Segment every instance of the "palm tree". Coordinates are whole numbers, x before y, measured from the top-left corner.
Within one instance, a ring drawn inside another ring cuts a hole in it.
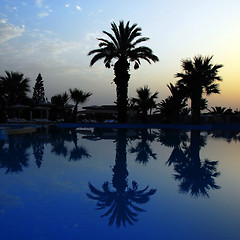
[[[20,103],[27,97],[27,95],[30,91],[30,84],[29,86],[30,79],[25,77],[24,78],[24,74],[17,72],[12,72],[6,71],[6,76],[0,76],[0,82],[2,86],[2,90],[4,93],[7,99],[7,102],[9,106]]]
[[[175,77],[180,79],[177,82],[177,86],[185,91],[186,97],[190,98],[191,102],[192,122],[195,123],[200,123],[200,114],[201,110],[202,98],[203,92],[207,95],[214,93],[220,94],[219,85],[214,81],[222,81],[221,77],[217,75],[219,69],[223,67],[223,65],[213,65],[211,62],[213,56],[209,57],[195,56],[193,60],[189,59],[182,60],[182,67],[183,71],[180,73],[176,73]]]
[[[156,107],[156,104],[155,99],[159,98],[158,97],[158,93],[157,91],[153,94],[152,95],[150,89],[148,86],[144,86],[143,88],[141,87],[136,90],[138,97],[139,98],[132,98],[132,103],[136,105],[137,105],[138,111],[142,114],[144,123],[145,122],[147,122],[147,119],[148,111],[151,110]]]
[[[82,104],[88,101],[89,97],[93,94],[89,92],[84,92],[81,90],[75,88],[73,89],[69,89],[70,95],[70,97],[75,104],[72,116],[72,120],[76,122],[77,118],[78,104],[80,103]]]
[[[65,110],[65,106],[67,105],[69,98],[68,94],[66,93],[68,92],[65,92],[61,94],[57,94],[51,97],[51,103],[55,106],[53,107],[54,115],[58,115],[53,118],[56,118],[63,117],[65,120],[65,114],[66,116]],[[60,113],[60,117],[59,115]]]
[[[94,55],[90,63],[90,67],[91,66],[100,59],[104,59],[105,67],[110,68],[113,60],[116,59],[116,61],[113,66],[114,66],[114,73],[115,75],[114,82],[116,85],[117,98],[118,118],[118,122],[127,122],[127,114],[128,92],[128,82],[130,78],[129,70],[130,68],[130,62],[134,62],[134,69],[138,69],[140,64],[140,59],[146,60],[147,62],[151,63],[151,61],[156,62],[158,61],[158,57],[154,55],[151,49],[147,47],[143,46],[138,46],[139,43],[143,42],[148,40],[149,38],[145,37],[141,37],[141,28],[137,27],[137,23],[130,26],[129,20],[125,26],[124,21],[120,21],[118,28],[115,22],[111,23],[111,27],[113,34],[103,31],[107,36],[110,40],[102,38],[98,38],[99,42],[100,41],[98,50],[97,48],[89,52],[88,55]]]
[[[187,102],[186,104],[187,99],[184,93],[184,91],[177,86],[175,86],[171,83],[167,85],[167,86],[171,93],[171,95],[157,104],[155,113],[160,113],[162,119],[167,122],[175,120],[175,121],[179,121],[180,116],[188,113]]]

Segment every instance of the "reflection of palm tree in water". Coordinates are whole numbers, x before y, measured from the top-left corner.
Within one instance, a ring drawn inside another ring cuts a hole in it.
[[[6,173],[11,173],[16,172],[14,173],[22,172],[24,167],[28,167],[29,155],[26,151],[30,146],[29,142],[27,140],[29,139],[18,141],[16,140],[14,136],[10,136],[12,137],[9,137],[8,147],[3,147],[5,146],[1,144],[0,151],[0,168],[4,168],[6,169]]]
[[[74,128],[72,129],[71,130],[72,140],[74,144],[74,148],[72,150],[71,148],[70,154],[69,161],[74,160],[72,161],[80,160],[84,158],[88,158],[92,156],[88,153],[88,152],[86,148],[82,146],[78,146],[78,141],[77,132],[75,128]]]
[[[186,193],[190,192],[191,195],[197,197],[201,195],[209,197],[208,190],[213,189],[219,189],[220,187],[215,184],[215,178],[221,174],[217,170],[218,161],[210,161],[207,159],[201,162],[200,155],[200,151],[201,147],[205,145],[205,143],[200,135],[200,131],[194,130],[191,133],[191,140],[189,148],[185,150],[185,161],[180,162],[175,165],[174,169],[178,173],[174,175],[176,180],[180,180],[180,192]]]
[[[219,189],[220,187],[215,184],[215,178],[221,174],[217,170],[218,161],[210,161],[206,158],[203,162],[200,158],[200,148],[206,145],[206,139],[200,135],[200,131],[194,130],[191,131],[190,144],[188,147],[187,144],[188,138],[186,132],[179,130],[161,130],[159,140],[165,145],[169,147],[174,147],[174,148],[167,162],[169,166],[173,163],[175,172],[174,177],[175,179],[180,181],[179,190],[182,193],[189,193],[193,196],[199,197],[200,195],[205,196],[209,196],[207,192],[211,189]],[[168,134],[171,131],[170,138]]]
[[[127,180],[128,173],[127,168],[127,160],[126,145],[127,147],[126,130],[124,129],[117,129],[118,132],[116,142],[116,154],[115,165],[113,171],[112,185],[117,191],[110,191],[109,185],[110,186],[109,182],[105,182],[102,186],[102,191],[97,189],[89,182],[89,187],[92,194],[87,194],[88,197],[92,199],[97,200],[97,209],[101,209],[108,208],[108,209],[101,217],[110,216],[108,224],[111,225],[116,221],[116,225],[120,227],[122,223],[125,227],[127,221],[131,226],[137,219],[137,212],[145,211],[134,204],[141,204],[145,203],[149,201],[151,195],[155,194],[156,190],[152,189],[148,190],[148,187],[138,191],[138,185],[134,180],[132,183],[132,187],[128,187]]]
[[[139,133],[141,139],[136,146],[137,147],[131,147],[129,151],[131,152],[129,153],[137,153],[136,161],[140,163],[144,164],[148,163],[150,157],[152,157],[155,161],[157,158],[157,154],[153,152],[150,146],[149,142],[152,142],[155,138],[156,137],[154,133],[150,133],[149,134],[148,129],[144,128],[146,129],[141,129]]]

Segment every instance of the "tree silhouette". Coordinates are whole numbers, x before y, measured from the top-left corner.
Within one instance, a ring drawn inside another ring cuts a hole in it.
[[[188,114],[189,110],[187,107],[187,102],[186,104],[187,99],[183,90],[177,86],[175,86],[171,83],[167,85],[167,86],[171,93],[171,95],[157,104],[155,113],[160,113],[162,119],[167,122],[174,121],[178,121],[180,120],[180,116]]]
[[[54,106],[53,107],[54,118],[61,118],[65,119],[66,117],[66,113],[65,106],[67,105],[69,98],[67,92],[65,92],[61,94],[57,94],[51,97],[51,102]]]
[[[219,86],[215,81],[222,81],[221,77],[217,75],[219,69],[223,67],[223,65],[213,65],[211,62],[213,56],[209,57],[195,56],[193,60],[189,59],[182,60],[182,67],[183,71],[180,73],[176,73],[175,77],[180,79],[176,82],[178,87],[185,91],[186,97],[189,97],[191,100],[192,122],[195,123],[200,123],[200,116],[201,106],[203,103],[202,96],[204,92],[208,95],[215,93],[220,93]]]
[[[44,82],[40,73],[39,73],[36,80],[35,85],[33,89],[33,94],[32,98],[35,104],[38,104],[45,101],[45,97]]]
[[[6,76],[0,76],[0,83],[2,90],[6,98],[7,102],[9,106],[22,103],[25,98],[26,98],[28,93],[30,92],[30,88],[29,84],[30,80],[29,78],[24,77],[24,74],[17,72],[12,72],[6,71]]]
[[[69,89],[70,94],[70,98],[72,99],[75,104],[72,116],[72,121],[75,122],[77,121],[77,115],[78,107],[79,103],[83,104],[83,103],[87,102],[89,98],[92,94],[93,93],[88,92],[84,92],[81,90],[74,88],[76,89]]]
[[[100,59],[104,59],[105,67],[110,68],[113,60],[116,59],[116,61],[114,64],[114,73],[115,75],[114,82],[116,85],[117,98],[118,118],[118,122],[126,122],[127,120],[128,89],[128,82],[130,78],[129,70],[130,68],[130,62],[134,62],[134,69],[138,69],[140,65],[140,61],[141,59],[145,60],[151,64],[151,61],[156,62],[158,61],[158,57],[153,54],[151,49],[147,47],[143,46],[138,47],[138,43],[139,44],[150,39],[146,37],[141,37],[141,28],[137,27],[137,24],[133,24],[131,27],[129,20],[125,26],[123,21],[120,21],[118,28],[114,21],[111,25],[111,30],[113,31],[113,35],[105,31],[102,32],[107,35],[110,40],[99,38],[99,48],[93,50],[88,53],[88,55],[94,55],[90,63],[90,67],[91,66]]]
[[[138,191],[138,185],[134,180],[132,183],[132,187],[129,187],[127,183],[127,178],[128,174],[127,167],[126,147],[127,143],[126,134],[126,129],[117,129],[118,132],[116,140],[116,152],[115,165],[113,169],[112,186],[117,190],[110,190],[110,186],[109,182],[105,182],[102,186],[102,190],[99,190],[89,183],[89,188],[92,194],[87,193],[87,196],[92,199],[97,201],[97,210],[108,209],[101,217],[109,216],[109,220],[108,224],[111,225],[115,222],[118,227],[122,226],[120,225],[126,226],[126,223],[133,225],[133,223],[137,221],[137,212],[143,212],[144,210],[135,204],[143,204],[149,201],[151,195],[155,194],[156,189],[152,189],[148,190],[148,187]]]
[[[138,98],[132,98],[132,102],[135,106],[136,104],[137,109],[139,112],[143,117],[143,122],[147,122],[147,119],[148,111],[151,110],[156,107],[156,104],[155,99],[159,98],[158,97],[158,93],[157,91],[153,94],[151,94],[150,88],[147,86],[142,87],[137,89],[136,91],[138,96]]]

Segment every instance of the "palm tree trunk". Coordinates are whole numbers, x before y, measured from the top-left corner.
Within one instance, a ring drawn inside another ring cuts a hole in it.
[[[75,103],[74,109],[72,113],[72,120],[73,122],[77,122],[77,113],[78,107],[78,103]]]
[[[198,94],[194,94],[194,96],[192,96],[191,101],[191,106],[192,122],[194,124],[200,124],[201,120],[200,119],[201,112],[200,108],[201,98],[201,94],[199,97]]]
[[[114,70],[115,76],[114,81],[116,85],[117,99],[118,123],[126,123],[127,121],[127,114],[128,94],[128,82],[130,78],[130,74],[128,73],[129,67],[130,66],[127,60],[125,59],[120,59],[115,63]]]

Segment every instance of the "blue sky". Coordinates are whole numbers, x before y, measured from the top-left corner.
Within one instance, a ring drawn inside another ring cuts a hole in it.
[[[90,57],[86,55],[89,51],[98,47],[97,37],[103,37],[102,30],[110,31],[110,25],[112,21],[117,23],[121,20],[137,23],[142,29],[142,35],[151,38],[144,45],[149,46],[160,59],[158,63],[149,64],[143,62],[139,70],[130,70],[131,77],[129,85],[129,97],[135,97],[135,92],[138,87],[149,86],[153,92],[159,91],[159,102],[170,94],[166,85],[171,82],[175,84],[174,74],[181,71],[181,59],[191,58],[199,54],[206,56],[214,55],[213,64],[223,64],[224,68],[219,71],[224,81],[220,84],[221,94],[213,96],[208,98],[210,107],[218,105],[227,107],[240,108],[240,83],[239,79],[240,71],[239,65],[240,41],[240,0],[140,0],[118,0],[114,1],[106,0],[35,0],[1,0],[0,5],[0,75],[4,75],[5,70],[22,72],[31,79],[31,86],[33,86],[38,73],[42,74],[44,80],[46,95],[50,99],[52,95],[66,91],[70,88],[77,88],[94,93],[88,104],[112,104],[116,99],[115,86],[112,82],[114,70],[105,68],[102,62],[96,63],[93,67],[89,67]]]

